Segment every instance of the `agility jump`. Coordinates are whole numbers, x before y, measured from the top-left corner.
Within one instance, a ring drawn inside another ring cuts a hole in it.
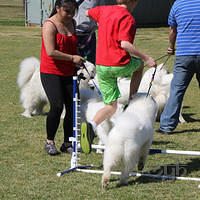
[[[78,156],[80,153],[80,99],[78,93],[78,91],[77,76],[73,76],[73,114],[74,112],[73,119],[73,136],[72,140],[73,144],[73,151],[71,159],[71,168],[67,170],[57,173],[58,178],[59,177],[67,173],[74,171],[83,172],[88,173],[103,174],[103,170],[96,170],[86,169],[88,168],[92,168],[93,166],[94,165],[90,165],[82,166],[78,164],[79,157]],[[177,180],[200,181],[200,178],[186,177],[169,176],[161,175],[150,174],[134,173],[130,173],[129,176],[145,177],[149,177],[161,179]],[[200,152],[196,151],[192,151],[172,150],[151,149],[149,151],[150,154],[162,153],[160,154],[170,154],[185,155],[196,156],[200,156]],[[105,147],[100,145],[92,145],[93,150],[94,149],[105,149]],[[118,175],[122,174],[119,172],[112,171],[111,174]]]

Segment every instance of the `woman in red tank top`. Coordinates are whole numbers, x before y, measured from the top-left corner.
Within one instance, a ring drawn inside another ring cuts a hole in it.
[[[60,153],[56,148],[54,140],[60,121],[60,117],[63,109],[63,105],[65,105],[66,113],[63,124],[64,134],[64,142],[61,147],[60,150],[67,153],[72,153],[72,145],[68,138],[73,136],[73,82],[72,78],[76,65],[81,65],[83,58],[77,54],[77,39],[75,31],[75,22],[73,19],[75,12],[77,8],[76,0],[56,0],[54,9],[48,20],[46,20],[43,26],[42,31],[41,63],[40,68],[41,76],[41,80],[42,84],[50,103],[50,110],[47,117],[46,123],[47,137],[47,141],[45,145],[45,148],[48,154],[55,155]]]

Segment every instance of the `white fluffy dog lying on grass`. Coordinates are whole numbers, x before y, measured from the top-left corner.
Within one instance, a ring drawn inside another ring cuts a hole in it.
[[[112,169],[118,165],[120,165],[121,169],[121,174],[119,183],[120,185],[127,184],[127,180],[129,176],[136,164],[138,164],[138,169],[141,170],[143,169],[148,153],[150,147],[153,139],[154,131],[154,125],[157,109],[157,105],[154,99],[149,96],[147,98],[145,93],[137,93],[133,98],[125,111],[119,115],[118,115],[114,126],[108,135],[104,135],[102,139],[106,146],[104,153],[104,158],[103,162],[104,168],[104,172],[102,178],[102,187],[105,188],[108,184],[110,177]]]
[[[31,57],[24,59],[20,64],[20,70],[18,76],[17,82],[18,86],[20,89],[20,100],[25,111],[21,114],[24,116],[30,118],[33,116],[31,115],[40,114],[44,114],[43,109],[46,104],[48,104],[48,100],[45,92],[41,83],[40,74],[40,62],[37,58],[33,57]],[[87,61],[86,61],[85,65],[88,70],[90,74],[90,77],[88,74],[85,69],[82,69],[78,70],[78,74],[82,73],[85,78],[85,80],[81,80],[80,83],[80,88],[87,87],[89,87],[88,83],[89,79],[95,76],[95,66],[91,63]]]

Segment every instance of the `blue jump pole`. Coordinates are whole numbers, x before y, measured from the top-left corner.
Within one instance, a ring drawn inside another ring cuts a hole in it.
[[[79,129],[78,126],[79,122],[78,121],[79,118],[78,113],[79,115],[80,100],[78,95],[78,91],[77,76],[73,76],[73,136],[72,141],[73,147],[73,151],[71,159],[71,168],[67,170],[63,171],[59,173],[57,173],[58,178],[59,177],[67,173],[75,171],[77,169],[83,169],[88,168],[93,166],[91,165],[83,166],[79,166],[78,163],[78,144],[77,146],[78,140],[78,133]]]

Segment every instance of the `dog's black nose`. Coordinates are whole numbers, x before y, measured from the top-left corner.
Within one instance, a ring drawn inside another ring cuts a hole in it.
[[[82,80],[81,79],[85,80],[87,78],[85,78],[83,73],[80,73],[78,76],[78,80]]]

